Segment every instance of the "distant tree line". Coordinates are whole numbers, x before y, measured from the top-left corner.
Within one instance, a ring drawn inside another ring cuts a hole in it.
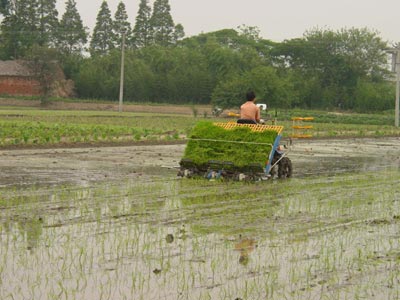
[[[143,102],[163,102],[181,104],[212,104],[223,108],[237,107],[243,102],[246,91],[252,88],[260,100],[268,103],[270,107],[288,108],[293,107],[329,109],[336,108],[349,110],[370,111],[393,109],[394,100],[394,84],[388,81],[387,58],[385,50],[389,47],[376,32],[363,27],[337,30],[315,28],[304,33],[303,37],[277,43],[260,37],[258,28],[243,25],[235,29],[226,29],[185,38],[183,26],[173,21],[168,0],[155,0],[151,8],[148,0],[141,0],[134,25],[130,25],[124,3],[120,2],[113,18],[106,1],[102,2],[93,31],[90,36],[80,17],[75,0],[67,0],[64,14],[59,19],[55,4],[57,0],[0,0],[0,12],[3,16],[0,28],[0,59],[30,58],[33,53],[47,55],[49,49],[56,52],[67,76],[74,80],[78,97],[86,98],[116,100],[118,96],[122,37],[126,43],[124,96],[126,101]]]

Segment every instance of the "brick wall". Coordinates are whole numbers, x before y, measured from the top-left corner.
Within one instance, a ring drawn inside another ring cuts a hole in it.
[[[0,94],[15,95],[22,95],[26,96],[35,95],[40,95],[40,86],[38,82],[32,79],[21,77],[12,77],[0,76]]]

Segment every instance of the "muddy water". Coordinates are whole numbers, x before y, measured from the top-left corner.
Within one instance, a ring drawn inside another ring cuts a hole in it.
[[[294,178],[286,181],[277,180],[253,184],[234,182],[228,183],[199,180],[177,180],[176,169],[183,150],[184,145],[71,149],[0,151],[0,299],[324,299],[399,299],[400,193],[397,187],[400,181],[400,138],[384,139],[358,139],[294,141],[289,153],[294,165]]]
[[[0,151],[0,168],[2,171],[0,175],[0,186],[4,186],[42,184],[56,184],[73,183],[85,185],[95,182],[125,179],[144,178],[152,177],[153,175],[164,176],[166,170],[178,166],[180,157],[185,145],[173,145],[171,146],[148,146],[126,147],[83,148],[75,149],[19,150]]]
[[[76,183],[85,185],[92,182],[127,179],[172,176],[179,164],[185,145],[154,145],[152,146],[115,147],[71,149],[25,150],[18,150],[0,151],[0,186]],[[294,140],[289,148],[289,156],[293,162],[294,168],[294,176],[315,175],[323,174],[328,175],[352,171],[372,171],[400,165],[400,138],[386,138],[384,139],[306,140]]]
[[[400,168],[400,138],[385,138],[383,139],[350,139],[294,141],[291,148],[291,152],[288,156],[292,158],[295,168],[296,175],[334,175],[340,173],[364,171],[371,172],[393,167]]]

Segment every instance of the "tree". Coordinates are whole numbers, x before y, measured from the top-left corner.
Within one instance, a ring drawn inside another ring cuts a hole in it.
[[[393,109],[393,99],[395,98],[395,94],[394,89],[392,84],[388,82],[377,82],[364,80],[360,79],[357,84],[354,95],[354,101],[355,103],[354,108],[358,111],[364,112],[371,111],[381,111],[386,110]]]
[[[180,47],[174,47],[169,49],[169,55],[173,61],[174,67],[168,70],[167,75],[169,86],[170,86],[169,91],[174,102],[183,104],[188,103],[197,103],[206,104],[210,103],[212,90],[214,89],[215,84],[208,68],[207,59],[201,52],[186,48]]]
[[[131,25],[128,20],[128,16],[126,11],[125,4],[121,1],[118,5],[115,15],[113,25],[114,37],[115,41],[114,42],[116,47],[120,47],[122,43],[122,37],[124,33],[125,35],[126,41],[128,41],[128,45],[130,43],[132,34]]]
[[[141,0],[139,7],[138,13],[136,18],[136,22],[133,31],[133,43],[134,47],[139,48],[145,47],[150,45],[152,41],[152,30],[150,22],[151,14],[151,8],[148,3],[148,0]]]
[[[201,47],[204,54],[208,59],[209,70],[217,82],[226,80],[232,77],[250,70],[258,66],[265,64],[265,60],[250,43],[248,46],[248,39],[244,37],[239,36],[237,32],[233,30],[225,30],[207,34],[203,36],[204,40]]]
[[[303,100],[305,104],[307,101],[310,107],[324,108],[329,107],[338,107],[346,109],[354,109],[355,92],[360,79],[366,79],[383,80],[386,73],[386,55],[385,50],[387,46],[376,33],[367,29],[343,29],[335,32],[331,30],[322,30],[317,28],[306,32],[304,37],[286,41],[274,48],[272,54],[283,69],[290,68],[296,71],[308,84],[303,83],[302,86],[314,87],[314,91],[310,90]],[[312,97],[314,101],[308,102]]]
[[[8,15],[14,6],[15,5],[14,0],[0,0],[0,14],[7,15]]]
[[[39,39],[39,17],[37,9],[39,5],[37,0],[17,0],[12,2],[8,2],[7,14],[5,16],[2,22],[1,29],[1,41],[2,39],[1,48],[3,58],[9,59],[11,58],[16,59],[22,57]]]
[[[41,88],[41,105],[47,105],[48,101],[53,86],[59,76],[56,75],[60,70],[57,64],[57,58],[58,54],[55,49],[50,49],[46,47],[35,45],[31,50],[30,54],[26,58],[26,63],[32,72],[34,77],[38,80]]]
[[[58,12],[56,9],[56,0],[39,0],[37,9],[38,19],[38,40],[36,41],[39,46],[49,46],[54,47],[57,43],[57,38],[59,26],[58,19]]]
[[[260,66],[240,75],[237,75],[227,80],[221,81],[215,89],[212,95],[212,102],[213,104],[222,108],[226,108],[239,107],[245,100],[245,93],[249,90],[254,90],[259,100],[267,102],[270,107],[290,107],[290,100],[293,92],[293,88],[289,82],[278,75],[276,69],[268,66]]]
[[[175,28],[173,20],[170,13],[170,6],[168,0],[155,0],[153,7],[153,12],[150,21],[151,26],[152,26],[154,42],[159,45],[164,46],[171,45],[174,41],[174,28]]]
[[[174,43],[175,43],[183,39],[185,35],[184,29],[183,25],[179,23],[179,24],[176,25],[174,29]]]
[[[8,0],[0,0],[0,14],[5,14],[5,13],[7,10],[8,4]]]
[[[99,12],[96,19],[96,23],[95,27],[93,31],[93,35],[90,44],[90,52],[92,56],[99,55],[104,55],[114,48],[114,39],[115,41],[113,30],[113,23],[111,18],[111,14],[110,10],[106,1],[104,0],[101,5]]]
[[[20,55],[22,46],[19,42],[22,38],[21,24],[15,14],[8,14],[3,20],[1,24],[1,28],[0,37],[1,41],[0,48],[0,59],[6,60],[11,59],[17,59]]]
[[[149,101],[161,101],[173,103],[209,103],[211,92],[214,87],[214,83],[211,77],[208,69],[207,60],[200,52],[190,49],[182,47],[163,47],[156,45],[144,48],[137,52],[139,56],[150,68],[153,74],[153,80],[151,83],[152,88],[149,92]]]
[[[58,13],[55,7],[56,0],[15,0],[9,1],[3,5],[7,6],[6,13],[1,26],[2,49],[3,57],[16,59],[23,56],[36,44],[43,46],[56,46],[56,35],[58,28],[58,21],[57,17]]]
[[[131,101],[143,102],[147,102],[155,99],[151,99],[150,97],[153,91],[153,86],[154,78],[155,74],[151,71],[150,66],[142,60],[137,57],[136,53],[132,51],[128,51],[125,60],[127,68],[126,67],[125,77],[124,94],[126,98]]]
[[[64,13],[60,22],[60,28],[58,38],[58,43],[61,51],[66,54],[78,53],[82,52],[83,48],[87,41],[87,36],[86,29],[83,25],[80,15],[77,9],[75,0],[67,0],[65,5],[66,5],[65,13]]]
[[[260,30],[258,27],[254,26],[247,26],[243,24],[243,25],[237,27],[240,33],[240,35],[244,36],[255,41],[259,41],[260,39]]]
[[[100,99],[109,99],[116,100],[118,95],[120,86],[120,72],[119,63],[121,58],[119,51],[113,50],[108,55],[91,57],[85,60],[76,81],[76,87],[81,97],[86,97]],[[135,51],[127,51],[125,59],[126,70],[125,74],[124,99],[132,101],[150,101],[149,96],[152,92],[153,74],[149,67],[142,59],[137,57]]]
[[[120,73],[119,62],[120,58],[119,53],[115,51],[111,51],[108,55],[96,55],[85,60],[76,79],[76,87],[80,96],[98,99],[116,99],[118,94],[119,86],[119,71]]]
[[[198,35],[193,37],[187,38],[180,42],[181,45],[185,45],[189,47],[200,47],[208,55],[217,48],[222,46],[236,52],[254,52],[262,62],[270,64],[270,51],[275,47],[275,43],[260,38],[258,39],[255,38],[256,33],[256,29],[247,29],[246,33],[240,33],[233,29],[224,29],[217,31]],[[248,31],[252,33],[247,33]]]

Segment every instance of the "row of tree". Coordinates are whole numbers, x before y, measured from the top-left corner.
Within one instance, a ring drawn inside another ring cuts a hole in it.
[[[185,39],[173,47],[150,46],[127,52],[125,64],[125,98],[130,101],[147,101],[177,103],[210,103],[223,108],[240,106],[248,89],[254,90],[261,101],[265,101],[272,107],[331,108],[365,111],[392,109],[394,102],[394,83],[388,80],[391,75],[387,68],[387,56],[385,51],[388,45],[373,31],[366,29],[345,29],[337,31],[316,29],[305,32],[304,37],[276,43],[260,38],[256,28],[243,27],[238,30],[229,29],[203,34]],[[119,87],[120,51],[113,51],[108,55],[85,60],[75,80],[79,95],[83,97],[94,98],[116,99]]]
[[[125,35],[127,46],[125,64],[125,100],[140,102],[164,102],[184,104],[211,103],[222,108],[237,107],[241,104],[248,89],[254,90],[260,100],[274,107],[337,108],[363,111],[392,109],[394,101],[394,84],[388,80],[387,59],[385,50],[389,45],[379,37],[377,32],[364,28],[341,29],[337,31],[316,28],[304,33],[303,37],[277,43],[260,37],[258,28],[242,26],[236,30],[228,29],[203,34],[183,39],[183,26],[173,24],[168,0],[155,0],[152,10],[147,0],[141,0],[135,25],[130,27],[124,5],[120,3],[112,20],[106,1],[102,3],[89,46],[90,57],[85,56],[83,51],[87,40],[87,32],[81,20],[74,0],[67,0],[65,13],[58,22],[54,0],[0,0],[4,17],[0,29],[1,44],[0,55],[5,59],[28,56],[32,60],[45,64],[47,59],[54,60],[56,54],[68,77],[75,81],[78,97],[117,100],[119,93],[119,87],[122,33]]]
[[[125,39],[125,44],[128,49],[137,49],[152,45],[169,46],[174,44],[184,37],[184,27],[180,24],[175,25],[170,12],[170,6],[168,0],[157,0],[154,2],[153,11],[149,5],[148,0],[141,0],[138,11],[134,27],[132,28],[128,20],[128,16],[123,2],[119,3],[113,21],[106,1],[103,1],[100,10],[98,14],[89,49],[92,56],[99,54],[103,55],[109,53],[110,50],[121,47],[123,36]]]
[[[0,59],[16,59],[26,56],[35,44],[44,47],[57,48],[62,54],[81,54],[85,52],[89,36],[87,27],[84,26],[74,0],[67,0],[65,4],[65,11],[60,20],[58,18],[58,12],[56,8],[56,0],[0,0],[0,13],[4,16],[0,29]],[[147,0],[141,0],[134,27],[129,22],[125,4],[121,1],[118,6],[113,19],[106,0],[104,0],[98,13],[95,27],[92,33],[88,50],[92,56],[106,54],[113,49],[121,47],[122,36],[125,36],[126,46],[130,49],[140,48],[155,44],[166,46],[173,44],[184,37],[184,27],[180,24],[175,25],[170,12],[170,6],[168,0],[155,0],[152,10]]]

